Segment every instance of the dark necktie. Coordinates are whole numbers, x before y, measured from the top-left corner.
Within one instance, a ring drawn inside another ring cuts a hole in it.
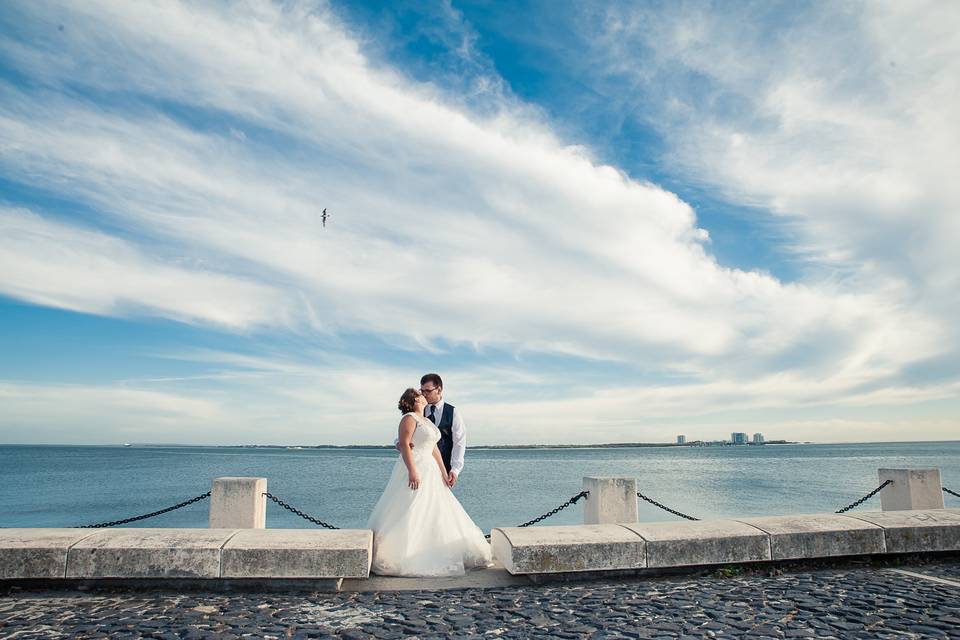
[[[430,411],[428,417],[435,425],[436,423],[436,406],[434,405],[430,405]]]

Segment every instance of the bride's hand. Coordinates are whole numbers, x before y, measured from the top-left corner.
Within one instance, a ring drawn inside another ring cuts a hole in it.
[[[408,473],[408,486],[413,490],[418,490],[420,483],[420,479],[419,475],[416,471],[412,471]]]

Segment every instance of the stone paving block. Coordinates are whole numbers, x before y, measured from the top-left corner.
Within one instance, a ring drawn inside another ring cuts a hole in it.
[[[100,530],[72,547],[68,553],[66,578],[148,578],[153,577],[220,578],[221,547],[237,532],[231,529],[185,529],[120,528]]]
[[[93,535],[95,531],[88,529],[0,528],[0,579],[47,579],[64,578],[66,570],[68,549],[84,538]]]
[[[769,536],[766,532],[744,523],[731,520],[713,520],[709,521],[695,521],[622,524],[640,536],[646,541],[646,567],[653,568],[763,561],[771,560]]]
[[[794,515],[750,518],[737,518],[738,521],[758,528],[770,534],[771,556],[773,560],[815,558],[882,553],[886,551],[884,533],[880,527],[849,516],[837,514],[798,514]]]
[[[222,553],[222,578],[256,578],[260,577],[293,578],[365,578],[369,576],[372,554],[373,535],[371,530],[330,530],[250,529],[239,532],[224,545]]]
[[[547,526],[522,528],[518,527],[494,528],[490,534],[494,557],[512,574],[530,574],[643,568],[645,564],[645,541],[635,533],[617,524],[597,525]]]
[[[960,513],[948,509],[872,512],[856,512],[849,516],[883,527],[887,552],[894,553],[960,550]]]

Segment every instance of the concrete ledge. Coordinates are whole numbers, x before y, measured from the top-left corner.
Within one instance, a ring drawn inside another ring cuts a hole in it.
[[[886,552],[884,532],[879,526],[849,516],[836,514],[810,514],[742,519],[737,521],[750,525],[768,533],[770,537],[771,560],[779,560],[877,554]]]
[[[372,530],[311,530],[249,529],[240,531],[223,546],[221,576],[227,578],[368,578],[372,555]]]
[[[75,544],[67,554],[66,578],[220,578],[221,547],[237,532],[231,529],[102,529]]]
[[[622,526],[614,524],[595,525],[494,528],[490,534],[494,557],[512,574],[527,574],[641,568],[645,566],[645,542],[637,534]]]
[[[850,516],[881,527],[884,531],[886,550],[890,553],[897,553],[960,550],[960,513],[955,510],[911,510],[900,511],[854,513]]]
[[[710,521],[661,522],[657,523],[631,523],[621,525],[642,537],[646,543],[646,568],[658,568],[765,561],[772,560],[768,533],[750,525],[731,520],[716,520]]]
[[[352,530],[162,529],[140,528],[92,529],[0,529],[0,580],[57,580],[71,582],[89,580],[104,581],[221,580],[255,584],[258,579],[328,585],[340,582],[344,578],[368,578],[372,553],[372,531]]]
[[[57,579],[22,579],[0,580],[0,595],[5,588],[11,587],[34,591],[95,591],[99,590],[110,591],[117,590],[150,592],[163,591],[213,593],[281,593],[304,592],[335,592],[340,590],[343,578],[302,579],[266,578],[237,579],[181,578],[73,578],[65,579],[61,577]]]
[[[960,509],[885,512],[857,512],[851,515],[819,514],[708,521],[496,528],[491,532],[494,557],[509,574],[529,576],[600,575],[735,563],[802,560],[891,554],[960,551]],[[369,578],[373,534],[369,530],[101,529],[0,529],[0,581],[45,581],[80,584],[119,581],[148,585],[180,581],[222,585],[301,584],[336,588],[345,577],[355,590]],[[466,581],[451,580],[450,585],[497,583],[505,578],[478,570]]]
[[[85,529],[24,529],[20,528],[6,529],[0,528],[0,579],[22,579],[27,578],[50,579],[65,578],[68,551],[73,545],[94,534],[95,530]]]

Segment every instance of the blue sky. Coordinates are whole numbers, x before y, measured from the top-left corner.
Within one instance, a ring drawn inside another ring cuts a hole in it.
[[[955,439],[960,431],[960,305],[958,150],[960,146],[960,10],[954,3],[698,2],[586,3],[127,2],[96,0],[85,2],[9,2],[0,11],[0,442],[127,442],[340,444],[390,441],[398,395],[428,370],[444,375],[447,398],[465,410],[471,444],[653,441],[726,438],[731,431],[762,431],[770,438],[834,441]],[[324,206],[333,214],[326,228],[318,220]]]

